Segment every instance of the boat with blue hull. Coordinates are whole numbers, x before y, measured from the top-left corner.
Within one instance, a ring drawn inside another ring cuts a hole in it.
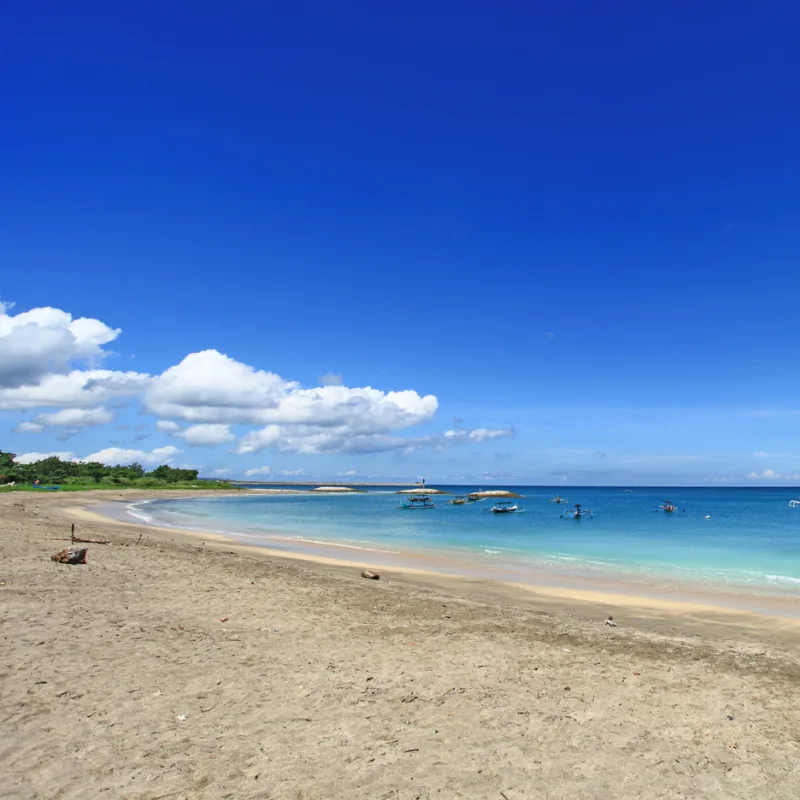
[[[435,508],[435,505],[428,496],[422,495],[408,497],[410,498],[399,506],[399,508],[404,509],[431,509]]]

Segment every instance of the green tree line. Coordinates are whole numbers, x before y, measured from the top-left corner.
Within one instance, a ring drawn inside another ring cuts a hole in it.
[[[16,454],[0,451],[0,486],[5,484],[32,485],[38,480],[41,485],[59,485],[76,488],[85,486],[93,488],[135,486],[144,487],[171,486],[182,484],[206,488],[228,484],[218,481],[198,481],[198,470],[174,468],[163,464],[148,472],[140,463],[110,466],[97,462],[81,462],[63,461],[55,456],[28,464],[20,464],[15,461]]]

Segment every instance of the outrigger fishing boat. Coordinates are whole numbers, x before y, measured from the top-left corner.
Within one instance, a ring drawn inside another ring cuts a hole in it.
[[[398,507],[404,509],[420,509],[435,508],[435,504],[430,499],[430,498],[424,495],[410,496],[407,501],[404,502]]]
[[[794,508],[800,508],[800,500],[790,500],[789,503],[789,507]]]
[[[557,496],[549,501],[549,502],[557,504],[564,504],[568,502],[568,498],[561,498],[558,494]]]
[[[520,511],[518,505],[514,504],[510,501],[498,501],[491,509],[487,509],[496,514],[505,513],[511,513]]]
[[[586,517],[593,518],[593,511],[583,509],[581,504],[575,504],[574,511],[573,509],[569,509],[563,512],[560,516],[561,519],[568,518],[578,519],[582,517]]]
[[[656,508],[668,513],[674,513],[678,508],[670,501],[665,500],[661,505]]]
[[[452,505],[464,505],[474,501],[470,500],[468,496],[464,495],[465,496],[458,496],[454,497],[447,502]]]

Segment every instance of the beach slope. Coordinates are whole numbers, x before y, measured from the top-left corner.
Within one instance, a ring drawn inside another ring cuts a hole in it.
[[[0,773],[6,798],[408,798],[788,798],[795,798],[800,781],[800,664],[794,651],[797,630],[787,621],[766,625],[772,639],[754,640],[754,626],[714,618],[704,635],[703,619],[664,614],[649,621],[621,607],[616,629],[602,624],[608,610],[488,591],[467,581],[438,581],[387,574],[379,582],[362,580],[356,569],[257,556],[224,543],[83,518],[78,533],[112,543],[89,546],[87,566],[65,566],[49,561],[49,555],[65,546],[78,498],[21,494],[0,495]]]

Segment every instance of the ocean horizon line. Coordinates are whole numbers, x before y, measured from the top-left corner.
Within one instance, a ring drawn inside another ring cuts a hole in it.
[[[506,483],[426,481],[424,488],[451,487],[473,488],[480,486],[492,489],[516,488],[545,489],[559,491],[574,489],[592,489],[649,490],[664,489],[668,490],[703,489],[725,490],[730,489],[750,489],[757,491],[777,489],[784,490],[800,489],[800,483],[790,484],[719,483],[673,484],[607,484],[597,483],[549,484],[527,483]],[[419,486],[422,493],[423,488],[418,481],[342,481],[321,479],[312,481],[258,481],[243,479],[229,479],[228,482],[237,486],[265,486],[282,487],[286,486],[309,487],[323,486],[352,487],[381,487],[386,488]],[[198,480],[209,481],[219,480],[212,478],[201,478]]]

